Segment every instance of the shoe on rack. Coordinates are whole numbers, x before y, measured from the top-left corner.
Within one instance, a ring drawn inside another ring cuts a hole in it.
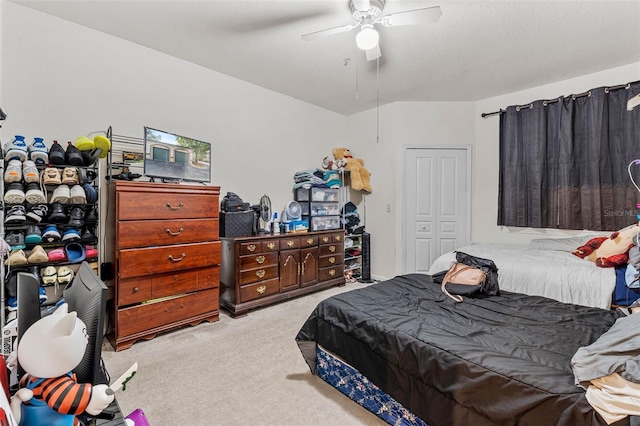
[[[22,249],[26,248],[24,237],[23,233],[19,231],[12,231],[14,232],[9,232],[5,238],[5,240],[12,250]]]
[[[86,257],[86,253],[84,245],[80,243],[75,242],[71,242],[66,244],[64,248],[67,258],[70,263],[78,263],[83,261]]]
[[[85,168],[81,168],[79,169],[78,170],[78,178],[79,184],[83,185],[83,184],[92,182],[97,178],[97,174],[96,172],[92,170],[88,170]]]
[[[16,159],[22,162],[27,159],[27,146],[24,140],[24,136],[19,135],[15,135],[14,139],[6,145],[5,150],[5,156],[6,160]]]
[[[62,223],[67,220],[67,216],[64,208],[62,204],[58,203],[54,203],[50,205],[50,212],[46,220],[51,223]]]
[[[89,204],[95,204],[98,200],[98,194],[95,188],[89,183],[86,183],[81,186],[84,190],[86,198],[86,203]]]
[[[101,159],[102,151],[101,149],[93,149],[89,151],[81,151],[81,154],[83,158],[83,164],[88,167],[93,165],[100,157]]]
[[[87,259],[93,259],[98,257],[98,250],[92,246],[86,246],[85,250],[86,258]]]
[[[25,243],[28,244],[37,244],[41,242],[42,242],[42,234],[40,228],[36,225],[29,225],[25,238]]]
[[[17,297],[11,296],[9,296],[7,302],[7,309],[14,312],[17,311],[18,308],[17,303]]]
[[[36,245],[31,251],[27,259],[29,264],[33,264],[44,263],[48,262],[48,257],[47,253],[41,245]]]
[[[42,280],[43,283],[48,284],[55,284],[57,281],[57,271],[55,267],[53,266],[47,266],[42,272],[41,276]]]
[[[24,265],[28,263],[27,257],[22,249],[18,249],[13,251],[12,251],[8,258],[8,259],[5,260],[5,265],[9,265],[13,266],[18,265]]]
[[[7,185],[7,190],[4,196],[5,203],[12,204],[22,204],[25,200],[25,196],[24,187],[22,183],[18,182],[14,182]]]
[[[93,141],[86,136],[81,136],[77,138],[76,138],[74,142],[75,147],[79,150],[82,151],[87,151],[91,150],[95,148],[95,145]]]
[[[60,232],[56,226],[57,225],[48,225],[44,230],[42,234],[42,238],[44,242],[51,243],[58,242],[61,240],[61,236]]]
[[[32,204],[38,204],[47,202],[45,195],[40,187],[39,183],[27,183],[27,189],[25,197],[27,203]]]
[[[55,140],[54,140],[48,154],[49,163],[56,165],[61,165],[65,163],[65,151],[63,147]]]
[[[78,176],[78,169],[75,167],[67,167],[63,169],[61,181],[62,184],[70,185],[74,185],[79,183]]]
[[[67,260],[67,256],[64,249],[61,247],[48,251],[48,255],[49,261],[53,262],[60,261],[65,261]]]
[[[36,204],[38,205],[29,206],[28,210],[26,213],[26,220],[35,223],[39,223],[43,221],[47,215],[48,209],[47,205],[43,204]]]
[[[43,138],[35,137],[33,142],[29,145],[28,149],[29,159],[38,164],[46,164],[48,161],[48,150],[46,146],[43,141]]]
[[[48,299],[45,288],[41,286],[39,286],[39,301],[41,305],[45,303]]]
[[[67,266],[62,266],[58,269],[57,274],[57,279],[58,283],[63,284],[68,284],[73,280],[74,274],[72,270]]]
[[[42,177],[43,183],[46,185],[59,185],[62,183],[61,178],[61,173],[59,169],[52,167],[47,167],[44,171]]]
[[[50,203],[58,203],[65,204],[69,203],[70,199],[70,188],[66,185],[59,185],[54,191],[51,198]]]
[[[97,214],[95,210],[96,209],[92,207],[86,214],[85,217],[85,224],[94,224],[98,222]]]
[[[22,173],[25,183],[40,183],[40,175],[35,163],[31,160],[25,160],[22,164]]]
[[[26,220],[26,213],[25,209],[23,205],[13,205],[6,213],[5,224],[23,224]]]
[[[65,155],[66,163],[75,166],[84,166],[84,161],[81,153],[69,140]]]
[[[86,204],[87,200],[86,199],[86,194],[84,188],[79,185],[75,185],[71,187],[70,192],[70,197],[71,203],[76,204]]]
[[[63,235],[62,237],[62,241],[72,242],[73,241],[77,241],[81,239],[80,234],[78,230],[74,228],[70,228],[65,230]]]
[[[87,227],[82,235],[81,239],[86,242],[90,241],[94,241],[96,238],[94,231]]]
[[[23,167],[21,161],[16,159],[12,159],[7,164],[4,176],[4,181],[7,183],[16,182],[20,182],[22,178],[22,171]]]
[[[101,135],[96,135],[93,140],[95,147],[96,148],[101,150],[101,153],[99,155],[100,158],[106,158],[107,155],[111,147],[111,143],[110,139],[105,136]]]
[[[79,239],[80,237],[78,229],[82,228],[84,225],[84,211],[79,207],[73,207],[70,212],[69,217],[69,221],[65,224],[64,228],[67,229],[71,228],[75,228]],[[65,239],[63,236],[63,240]]]

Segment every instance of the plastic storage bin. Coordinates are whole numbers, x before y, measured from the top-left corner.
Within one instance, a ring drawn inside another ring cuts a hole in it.
[[[339,188],[329,188],[313,187],[309,189],[301,188],[296,189],[295,197],[296,201],[302,202],[307,201],[334,202],[339,202]]]
[[[300,203],[302,210],[302,215],[319,216],[323,216],[340,215],[339,204],[334,202],[304,202]]]
[[[303,216],[303,219],[309,221],[309,229],[312,231],[316,231],[336,229],[340,229],[340,216]]]

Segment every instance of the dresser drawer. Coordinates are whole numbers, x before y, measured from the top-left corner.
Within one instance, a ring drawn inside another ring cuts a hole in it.
[[[181,219],[179,220],[150,220],[120,221],[117,226],[118,232],[117,239],[119,248],[129,248],[201,242],[218,240],[219,227],[218,223],[218,219]]]
[[[263,266],[268,266],[272,265],[277,264],[278,260],[278,252],[268,252],[247,256],[240,256],[240,269],[244,269],[257,268]]]
[[[266,266],[254,269],[241,270],[239,274],[240,275],[239,280],[240,285],[243,285],[263,280],[267,280],[273,278],[278,277],[278,265],[276,264],[274,265]]]
[[[325,281],[337,278],[343,277],[343,265],[333,267],[325,268],[319,268],[319,281]]]
[[[344,249],[344,248],[343,244],[336,243],[332,243],[334,244],[322,245],[319,248],[319,256],[326,256],[339,254],[343,253]]]
[[[185,271],[180,271],[170,274],[166,274],[156,275],[152,277],[152,295],[151,299],[155,299],[163,297],[172,296],[178,294],[191,292],[197,290],[198,270],[187,270]]]
[[[300,248],[301,242],[300,238],[296,237],[297,238],[285,238],[280,240],[280,250],[286,250],[291,249]]]
[[[218,197],[206,194],[172,192],[133,192],[119,192],[117,196],[118,220],[163,219],[209,218],[218,218]]]
[[[240,287],[240,301],[245,302],[253,300],[273,294],[278,293],[279,291],[279,281],[276,277],[275,279],[268,280]]]
[[[179,296],[174,298],[157,301],[118,310],[117,313],[118,319],[117,323],[119,336],[127,336],[137,333],[146,332],[153,328],[160,327],[179,321],[183,321],[189,318],[210,312],[218,310],[219,306],[218,293],[218,289],[212,289]]]
[[[145,300],[151,299],[152,295],[152,285],[150,277],[140,277],[136,278],[120,280],[117,292],[118,292],[118,304],[119,306],[139,303]]]
[[[338,254],[336,254],[328,256],[323,256],[319,257],[319,263],[318,265],[320,268],[329,267],[335,266],[343,264],[344,260],[342,252]]]
[[[218,264],[216,266],[205,268],[198,270],[198,290],[206,289],[211,288],[215,288],[219,287],[220,281],[220,268]]]
[[[170,272],[220,264],[221,242],[215,242],[189,244],[170,246],[119,250],[119,268],[118,273],[120,279]]]

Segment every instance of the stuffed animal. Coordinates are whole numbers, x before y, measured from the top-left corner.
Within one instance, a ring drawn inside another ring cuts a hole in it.
[[[332,153],[336,161],[347,160],[344,169],[350,171],[350,177],[352,189],[360,191],[360,190],[371,193],[372,189],[370,182],[370,173],[364,166],[364,160],[353,158],[353,156],[348,148],[334,148]]]
[[[344,159],[337,160],[332,156],[325,156],[323,160],[322,165],[323,169],[328,170],[332,170],[336,171],[344,168],[346,164],[346,159],[342,158]]]
[[[108,385],[102,384],[93,386],[87,383],[77,383],[71,370],[77,366],[83,358],[88,341],[85,324],[78,318],[76,312],[69,313],[67,304],[63,304],[51,314],[37,321],[26,330],[18,345],[18,361],[26,373],[20,381],[20,388],[12,398],[11,407],[13,413],[20,425],[28,426],[35,425],[78,425],[79,421],[75,416],[84,412],[93,415],[100,414],[113,400],[115,395],[107,393]]]
[[[576,249],[572,254],[593,261],[598,267],[612,267],[625,265],[628,261],[630,248],[634,246],[634,238],[640,231],[640,226],[636,225],[632,225],[613,233],[608,237],[598,237],[590,239],[586,244]]]

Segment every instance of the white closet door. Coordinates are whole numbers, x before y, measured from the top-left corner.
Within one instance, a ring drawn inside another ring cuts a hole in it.
[[[469,213],[470,195],[470,155],[469,148],[406,148],[405,155],[404,233],[404,273],[419,272],[426,273],[435,259],[442,254],[464,245],[468,244],[470,231],[470,217]]]

